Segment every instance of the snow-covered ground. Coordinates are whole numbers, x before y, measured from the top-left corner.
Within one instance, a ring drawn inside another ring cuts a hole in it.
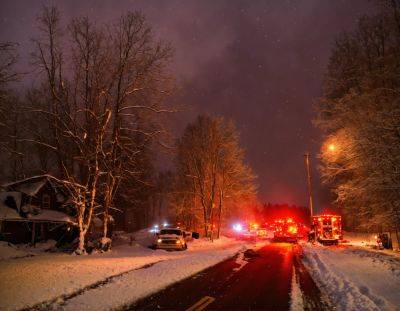
[[[400,259],[397,255],[392,255],[366,248],[341,245],[337,246],[325,247],[317,244],[313,245],[306,243],[302,245],[303,249],[303,262],[306,266],[322,292],[326,293],[331,300],[332,304],[339,310],[400,310]]]
[[[37,243],[35,247],[32,247],[28,245],[21,245],[17,246],[10,243],[4,241],[0,241],[0,260],[14,259],[18,258],[29,257],[41,254],[44,252],[49,251],[55,248],[56,241],[52,240],[50,240],[41,243]]]
[[[232,256],[241,250],[245,249],[245,242],[222,237],[213,243],[203,240],[195,240],[189,244],[189,250],[182,252],[169,252],[162,250],[152,250],[144,246],[151,238],[143,231],[137,235],[133,247],[126,243],[116,246],[108,253],[80,256],[56,253],[43,253],[39,256],[25,257],[20,253],[16,256],[4,256],[4,258],[23,256],[23,258],[0,260],[0,310],[12,310],[44,303],[43,307],[62,307],[71,310],[101,310],[122,307],[163,288],[174,282],[181,280],[204,269]],[[0,251],[0,256],[4,250],[4,246]]]
[[[376,234],[374,233],[363,233],[347,232],[343,232],[343,243],[346,244],[356,246],[369,247],[373,247],[377,245],[376,238]]]
[[[4,260],[9,259],[24,257],[32,256],[33,254],[30,253],[4,241],[0,241],[0,260]]]

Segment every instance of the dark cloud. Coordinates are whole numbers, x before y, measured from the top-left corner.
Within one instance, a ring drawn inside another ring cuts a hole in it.
[[[109,22],[129,10],[141,9],[154,27],[156,36],[163,40],[171,42],[175,49],[174,71],[182,89],[174,101],[188,105],[188,110],[176,119],[178,132],[199,113],[221,115],[234,119],[240,131],[243,144],[247,151],[247,160],[259,177],[260,199],[265,201],[307,204],[303,158],[303,153],[309,149],[315,156],[321,143],[319,132],[310,124],[313,117],[312,102],[321,95],[321,83],[329,57],[331,44],[335,36],[343,30],[354,28],[359,16],[373,10],[371,2],[366,0],[331,1],[327,0],[279,1],[162,1],[54,1],[63,13],[65,20],[83,14],[94,18],[99,23]],[[39,1],[3,1],[1,3],[1,20],[0,41],[17,41],[21,43],[20,51],[23,67],[27,64],[30,47],[29,38],[35,34],[35,17],[40,9]],[[321,193],[317,173],[314,167],[314,186]],[[320,197],[320,207],[327,203],[326,196]]]

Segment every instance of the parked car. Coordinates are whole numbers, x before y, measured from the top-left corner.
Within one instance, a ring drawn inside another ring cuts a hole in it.
[[[156,249],[165,249],[186,250],[187,246],[186,239],[189,238],[189,237],[187,232],[179,228],[162,228],[157,235],[155,246]]]

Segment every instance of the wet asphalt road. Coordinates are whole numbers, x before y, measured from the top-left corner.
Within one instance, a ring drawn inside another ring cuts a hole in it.
[[[240,268],[240,261],[236,256],[220,263],[200,273],[169,287],[126,308],[126,310],[186,310],[190,311],[211,310],[290,310],[290,299],[292,279],[295,276],[302,292],[304,310],[324,310],[331,309],[322,301],[321,293],[298,258],[301,251],[299,245],[286,243],[272,243],[261,248],[244,252],[245,265]]]

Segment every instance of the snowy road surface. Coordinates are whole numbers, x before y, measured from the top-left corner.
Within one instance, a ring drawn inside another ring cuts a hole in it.
[[[253,247],[233,258],[226,260],[181,282],[174,284],[162,291],[144,299],[130,306],[129,310],[143,311],[162,310],[174,310],[178,311],[189,310],[216,310],[228,310],[232,311],[255,310],[322,310],[327,308],[321,299],[320,292],[306,270],[302,270],[296,258],[297,246],[292,244],[284,243],[273,243],[262,246]]]
[[[338,310],[400,310],[400,257],[391,255],[380,252],[359,247],[352,247],[338,246],[326,247],[315,245],[303,244],[304,258],[304,263],[319,286],[329,297]]]
[[[95,310],[115,308],[156,291],[173,282],[179,280],[232,256],[243,248],[245,243],[225,238],[213,243],[206,241],[194,241],[186,252],[168,252],[161,250],[154,251],[143,247],[139,245],[131,246],[126,245],[114,248],[110,253],[84,256],[76,256],[64,254],[49,254],[32,257],[6,260],[0,261],[0,310],[12,310],[35,306],[43,308],[63,306],[63,308],[77,310],[83,308]],[[137,269],[153,263],[157,263],[149,268]]]

